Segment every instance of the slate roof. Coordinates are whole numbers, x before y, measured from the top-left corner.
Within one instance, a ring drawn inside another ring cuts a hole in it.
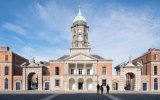
[[[69,55],[66,55],[62,56],[59,58],[57,59],[59,60],[63,60],[69,57]],[[104,58],[98,55],[90,55],[93,57],[97,59],[102,59],[100,60],[104,59]]]

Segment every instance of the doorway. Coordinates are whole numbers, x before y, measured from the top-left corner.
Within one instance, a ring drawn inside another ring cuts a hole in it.
[[[147,83],[143,83],[143,91],[147,91]]]
[[[49,82],[45,82],[45,90],[49,90]]]
[[[79,82],[78,85],[78,89],[81,90],[83,89],[83,82]]]

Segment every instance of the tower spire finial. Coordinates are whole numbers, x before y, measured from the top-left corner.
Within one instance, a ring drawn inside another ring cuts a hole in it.
[[[78,17],[79,16],[81,16],[82,15],[81,10],[81,6],[79,5]]]
[[[132,62],[131,55],[130,53],[129,56],[129,62]]]

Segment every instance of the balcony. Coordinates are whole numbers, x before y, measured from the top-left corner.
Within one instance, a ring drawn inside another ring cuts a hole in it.
[[[65,75],[66,78],[76,78],[74,77],[79,78],[97,78],[97,75],[93,74],[95,75],[87,75],[83,74],[85,75],[73,74],[74,75],[69,74],[71,75]]]

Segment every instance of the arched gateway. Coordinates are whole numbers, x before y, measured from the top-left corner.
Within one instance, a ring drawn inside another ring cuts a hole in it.
[[[130,72],[126,74],[126,83],[125,90],[134,90],[135,86],[135,74]]]
[[[25,90],[43,90],[43,81],[42,83],[43,78],[42,74],[44,66],[44,64],[42,63],[36,63],[34,59],[35,58],[33,58],[30,64],[25,64],[21,67],[23,67],[23,78],[24,76],[23,80],[22,89]]]
[[[27,79],[28,85],[28,90],[34,90],[38,89],[38,75],[36,73],[32,72],[30,73],[29,74]]]
[[[138,62],[133,64],[131,60],[131,57],[130,57],[128,62],[121,63],[121,64],[115,67],[116,70],[119,77],[120,81],[118,85],[118,89],[122,91],[127,90],[135,91],[139,91],[141,88],[141,69],[143,65],[142,64]],[[116,83],[115,84],[116,86]]]

